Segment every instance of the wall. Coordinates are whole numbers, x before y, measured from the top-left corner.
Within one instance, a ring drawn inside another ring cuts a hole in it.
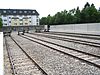
[[[67,32],[80,33],[84,33],[95,34],[99,34],[100,36],[100,23],[89,23],[87,24],[74,24],[60,25],[56,25],[50,26],[50,31],[54,31],[63,32]]]

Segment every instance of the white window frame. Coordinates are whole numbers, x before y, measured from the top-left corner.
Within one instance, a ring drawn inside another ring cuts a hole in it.
[[[35,11],[32,12],[35,13]]]
[[[6,13],[6,10],[2,11],[5,13]]]
[[[22,11],[19,11],[19,13],[22,13]]]
[[[27,13],[27,11],[24,11],[24,13]]]
[[[16,13],[18,11],[13,11],[13,13]]]

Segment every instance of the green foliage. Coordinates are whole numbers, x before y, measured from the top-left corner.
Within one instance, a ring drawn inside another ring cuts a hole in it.
[[[87,2],[84,7],[84,9],[91,7],[89,6],[91,5]]]
[[[0,17],[0,28],[2,28],[2,19]]]
[[[45,25],[47,24],[47,18],[46,17],[42,17],[40,20],[40,24]]]
[[[97,14],[98,16],[98,12],[93,3],[91,6],[84,8],[81,12],[81,21],[84,23],[88,23],[89,22],[94,23],[92,22],[97,22],[97,16],[98,18]]]
[[[80,23],[91,23],[100,22],[100,7],[99,10],[96,9],[94,5],[95,4],[91,4],[91,5],[87,2],[84,6],[84,7],[81,11],[78,6],[75,10],[75,8],[71,10],[67,11],[66,10],[59,12],[58,12],[53,16],[48,15],[47,17],[42,17],[40,21],[41,26],[42,25],[47,24],[49,25],[50,23],[50,25],[57,24],[65,24]]]

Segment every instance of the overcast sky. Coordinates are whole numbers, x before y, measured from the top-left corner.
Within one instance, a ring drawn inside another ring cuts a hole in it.
[[[41,18],[42,17],[47,16],[49,14],[53,15],[57,12],[59,11],[63,11],[64,9],[69,10],[74,8],[78,8],[76,7],[79,6],[81,10],[83,8],[86,3],[87,2],[91,3],[89,4],[94,3],[94,4],[98,10],[100,6],[100,0],[0,0],[0,8],[6,8],[10,9],[8,8],[13,9],[11,8],[16,9],[36,9],[39,13]]]

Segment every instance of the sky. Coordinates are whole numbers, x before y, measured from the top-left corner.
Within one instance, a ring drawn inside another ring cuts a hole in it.
[[[83,8],[87,1],[88,2],[91,4],[93,3],[98,10],[100,6],[100,0],[0,0],[0,8],[2,8],[7,9],[5,8],[10,9],[8,8],[13,9],[33,9],[37,10],[40,15],[40,19],[41,17],[45,17],[49,14],[52,16],[58,12],[62,11],[66,9],[66,10],[70,10],[74,8],[78,8],[76,7],[79,6],[81,10]]]

